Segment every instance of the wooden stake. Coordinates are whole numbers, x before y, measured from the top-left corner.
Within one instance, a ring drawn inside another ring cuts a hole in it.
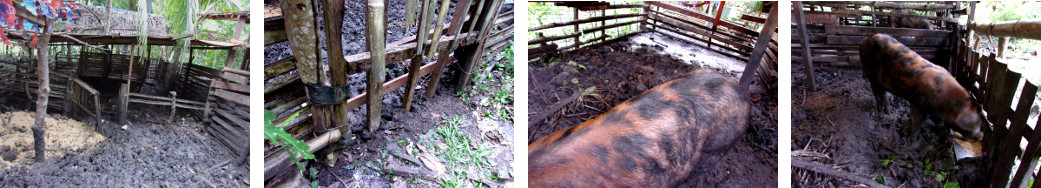
[[[477,47],[471,57],[467,58],[467,62],[463,65],[464,69],[458,84],[456,90],[461,90],[469,86],[472,78],[470,75],[482,59],[484,52],[485,43],[487,40],[488,33],[493,29],[493,21],[498,15],[497,13],[503,1],[495,1],[490,7],[486,15],[483,15],[481,31],[480,30],[479,40]],[[433,94],[428,90],[428,96]],[[435,76],[440,76],[440,74],[435,74]],[[441,65],[441,66],[443,70],[443,65]],[[437,73],[442,71],[438,71]]]
[[[368,13],[366,18],[367,30],[366,38],[371,57],[370,69],[368,73],[367,92],[372,94],[368,96],[367,115],[369,123],[368,131],[373,132],[379,127],[381,121],[381,110],[382,98],[381,91],[384,80],[385,68],[385,62],[386,54],[384,53],[386,28],[385,30],[386,21],[384,19],[384,2],[381,0],[368,0]]]
[[[997,56],[999,58],[1004,58],[1003,53],[1004,55],[1004,52],[1007,47],[1007,45],[1008,37],[1000,37],[998,43],[999,41]]]
[[[444,25],[444,17],[446,16],[449,6],[447,6],[451,3],[450,0],[443,0],[441,3],[441,8],[435,21],[435,29],[433,32],[431,46],[428,51],[426,56],[433,56],[435,51],[437,51],[438,42]],[[426,33],[425,29],[423,32]]]
[[[726,1],[720,1],[718,6],[716,8],[716,14],[713,21],[712,22],[711,35],[715,35],[716,32],[719,24],[722,13],[722,10],[725,6]],[[712,44],[712,38],[708,38],[708,40],[707,44],[708,48],[711,48]]]
[[[347,85],[348,67],[343,54],[342,41],[342,32],[344,16],[344,0],[325,0],[323,5],[325,17],[325,30],[328,59],[331,85],[336,86]],[[334,106],[331,113],[329,114],[329,118],[332,118],[333,127],[336,127],[348,124],[348,112],[351,110],[343,103]],[[350,135],[349,126],[342,126],[339,132]]]
[[[777,27],[777,6],[772,6],[770,11],[768,20],[761,29],[759,37],[751,54],[751,57],[746,65],[740,81],[740,87],[747,90],[753,77],[756,73],[766,51],[774,34],[774,31]]]
[[[412,56],[411,61],[408,77],[408,84],[406,88],[406,91],[403,108],[407,111],[410,111],[411,107],[411,103],[414,97],[416,83],[419,77],[420,77],[418,73],[421,66],[424,62],[423,54],[422,45],[425,40],[427,33],[427,27],[429,24],[424,23],[420,24],[419,28],[417,44],[416,49],[416,53]],[[420,21],[426,21],[428,15],[424,14],[420,17]],[[428,5],[423,5],[425,11]]]
[[[575,24],[573,27],[573,34],[579,34],[575,36],[573,40],[575,45],[576,43],[576,47],[581,47],[577,45],[581,42],[580,39],[583,34],[579,26],[582,24]],[[573,7],[574,14],[573,21],[576,21],[580,19],[579,10],[576,6],[574,9]],[[484,28],[487,29],[492,29],[490,28]],[[498,12],[496,11],[491,11],[494,12]],[[484,46],[480,47],[483,48],[483,47]]]
[[[451,51],[457,47],[459,39],[459,35],[462,30],[465,17],[467,17],[469,13],[469,9],[471,4],[471,0],[461,0],[457,6],[457,10],[453,13],[453,17],[450,26],[448,30],[454,34],[453,40],[449,47],[440,51],[438,58],[435,62],[435,70],[430,78],[425,94],[426,97],[432,97],[438,86],[440,79],[443,74],[444,67],[449,58]],[[471,17],[471,22],[476,22],[477,14]],[[478,11],[483,7],[477,7]],[[482,4],[484,0],[479,0]],[[464,9],[459,10],[460,6]]]
[[[474,13],[470,20],[470,25],[468,29],[468,33],[474,31],[477,23],[480,18],[477,16],[481,16],[483,11],[485,2],[488,1],[496,1],[494,0],[479,0],[479,1],[475,14]]]
[[[793,2],[796,11],[796,15],[797,26],[800,33],[801,43],[803,50],[803,56],[806,63],[806,72],[808,77],[808,81],[812,90],[816,90],[816,87],[813,69],[813,64],[808,41],[808,35],[806,29],[805,18],[802,3],[800,2]]]

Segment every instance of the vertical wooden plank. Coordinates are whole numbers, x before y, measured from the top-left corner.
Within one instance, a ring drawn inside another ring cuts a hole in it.
[[[383,0],[368,0],[368,9],[366,22],[367,24],[367,31],[366,38],[371,56],[370,61],[371,66],[368,73],[367,92],[372,94],[368,96],[367,115],[369,124],[367,129],[373,133],[379,126],[381,122],[381,115],[382,91],[381,91],[384,80],[385,68],[385,62],[386,54],[384,53],[385,41],[385,23],[384,16],[385,12]]]
[[[710,32],[711,34],[709,35],[715,35],[716,32],[719,24],[722,12],[722,10],[725,6],[726,1],[720,1],[718,6],[716,8],[716,14],[714,18],[711,23],[712,23],[712,27]],[[712,42],[712,38],[710,37],[707,42],[708,48],[711,48]]]
[[[803,57],[806,64],[806,72],[811,89],[812,90],[816,90],[815,78],[814,75],[812,58],[809,46],[808,35],[806,30],[805,17],[803,9],[803,6],[801,2],[793,2],[796,15],[796,21],[798,21],[797,25],[799,32],[801,40],[801,45],[803,49]]]
[[[772,6],[772,7],[769,13],[769,17],[764,25],[760,30],[758,39],[746,66],[740,80],[740,86],[747,90],[760,64],[774,34],[774,31],[777,27],[777,6]]]
[[[422,63],[422,55],[418,53],[413,58],[408,79],[409,81],[406,89],[406,93],[404,103],[404,110],[409,111],[411,107],[411,103],[414,98],[416,83],[419,77],[420,66]],[[469,0],[460,0],[457,5],[448,29],[448,33],[454,33],[453,36],[457,36],[461,30],[463,21],[463,18],[467,16],[471,1]],[[452,49],[456,46],[454,42],[459,39],[453,39],[453,43],[447,48],[438,52],[438,57],[436,62],[435,60],[435,65],[441,65],[447,61]],[[435,71],[441,71],[444,69],[439,69]]]
[[[582,34],[581,34],[574,36],[574,43],[576,48],[580,47],[580,45],[579,45]],[[580,19],[579,10],[577,7],[573,7],[574,15],[574,16],[573,20],[576,21]],[[578,27],[582,24],[575,24],[573,28],[574,33],[584,33],[580,31],[580,27]],[[493,13],[497,12],[497,10],[492,10],[494,11],[490,11]],[[485,48],[482,46],[478,47],[481,48]],[[487,28],[485,29],[489,29],[491,28]]]
[[[605,37],[604,38],[606,29],[604,30],[600,30],[600,34],[598,37],[603,38],[599,40],[601,41],[596,43],[598,43],[602,42],[607,39]],[[606,15],[606,9],[602,10],[600,10],[601,16],[602,17]],[[606,20],[602,21],[601,21],[599,26],[602,27],[606,25]],[[640,29],[642,29],[645,22],[644,21],[641,25]],[[644,11],[644,13],[648,13],[650,11]],[[646,15],[645,17],[645,21],[647,19]],[[645,10],[647,9],[646,7]]]
[[[1015,160],[1022,152],[1019,148],[1020,143],[1025,133],[1031,130],[1026,123],[1038,88],[1029,82],[1025,82],[1020,96],[1021,96],[1016,109],[1013,113],[1010,119],[1011,122],[1009,134],[1002,138],[998,151],[998,163],[995,163],[995,167],[1002,167],[994,169],[998,170],[1003,170],[1001,177],[1008,178],[1012,165]],[[1015,175],[1019,178],[1011,180],[1010,185],[1019,185],[1023,178],[1020,173]],[[1019,166],[1028,165],[1028,163],[1023,163]],[[1017,171],[1023,171],[1027,169],[1018,169]],[[1013,96],[1009,95],[1010,99]]]
[[[224,67],[229,68],[234,68],[234,60],[236,56],[239,49],[238,47],[232,47],[234,48],[230,48],[226,58]],[[240,41],[241,36],[243,28],[245,24],[245,20],[243,19],[238,19],[233,35],[232,40],[235,41]]]
[[[467,29],[468,33],[474,31],[477,23],[480,19],[480,16],[482,16],[482,11],[484,10],[485,4],[488,1],[498,1],[496,0],[479,0],[479,1],[475,14],[474,13],[470,20],[470,25]],[[434,72],[436,73],[441,71],[439,70]],[[430,93],[426,95],[430,96]]]
[[[65,98],[63,102],[63,114],[66,116],[70,116],[73,114],[69,112],[72,111],[72,107],[74,99],[75,93],[75,84],[74,84],[75,83],[70,80],[72,79],[66,81],[65,96]]]
[[[1000,37],[998,43],[999,41],[998,47],[997,58],[1004,58],[1003,53],[1004,55],[1004,52],[1007,47],[1007,45],[1008,37]]]
[[[345,12],[344,7],[345,1],[341,0],[325,0],[323,3],[325,18],[325,31],[330,77],[331,86],[339,86],[346,85],[348,80],[347,78],[349,70],[343,53],[342,42],[342,31]],[[345,103],[335,104],[329,115],[333,124],[331,127],[337,127],[348,124],[348,113],[350,110]],[[340,130],[341,134],[350,134],[349,126],[342,126]],[[322,127],[323,130],[328,127]]]
[[[477,47],[467,60],[463,66],[464,67],[463,76],[460,77],[459,84],[457,85],[455,90],[462,90],[469,86],[472,78],[470,75],[476,67],[482,60],[481,57],[483,57],[488,34],[494,28],[493,21],[497,18],[498,14],[497,13],[503,1],[499,0],[500,1],[493,1],[488,11],[483,17],[481,23],[483,25],[480,29],[479,40],[477,44]],[[427,95],[431,97],[432,92],[428,89]],[[442,72],[441,70],[436,72]],[[441,66],[443,70],[443,65]]]
[[[122,84],[119,93],[119,112],[118,119],[120,124],[122,125],[126,125],[127,123],[127,108],[126,104],[128,100],[127,100],[129,88],[127,84]]]

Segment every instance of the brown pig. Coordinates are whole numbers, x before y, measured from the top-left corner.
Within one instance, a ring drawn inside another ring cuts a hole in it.
[[[530,144],[528,150],[529,187],[673,187],[685,183],[695,170],[713,164],[727,152],[733,143],[745,133],[749,119],[750,100],[739,88],[735,81],[709,69],[699,69],[646,91],[635,97],[616,106],[607,112],[571,128],[552,133]]]
[[[888,113],[885,95],[887,91],[910,102],[912,124],[908,127],[911,133],[915,134],[926,114],[964,136],[978,140],[982,138],[982,134],[980,130],[981,118],[977,111],[977,107],[967,90],[963,88],[947,70],[928,61],[889,35],[883,34],[876,34],[863,42],[860,48],[860,54],[865,76],[870,83],[880,113]]]
[[[929,29],[931,30],[936,28],[936,26],[929,22],[927,19],[919,17],[903,16],[890,16],[890,20],[891,27],[896,28],[904,28],[925,29]],[[908,10],[896,10],[891,13],[904,14],[918,14]]]

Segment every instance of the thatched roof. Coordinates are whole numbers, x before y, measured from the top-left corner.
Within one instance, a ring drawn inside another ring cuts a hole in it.
[[[105,27],[105,15],[107,9],[102,6],[81,5],[79,9],[82,17],[79,20],[70,22],[72,23],[72,34],[96,35],[131,36],[138,36],[137,23],[137,12],[122,9],[112,8],[111,17],[111,27],[109,33],[104,33]],[[159,38],[171,37],[171,34],[167,31],[164,17],[156,14],[148,14],[148,19],[149,29],[148,33],[149,37],[161,37]]]

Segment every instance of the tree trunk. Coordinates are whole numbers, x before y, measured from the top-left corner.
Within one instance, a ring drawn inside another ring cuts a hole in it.
[[[36,163],[45,161],[45,145],[44,141],[45,125],[45,120],[47,112],[49,94],[50,90],[49,81],[49,67],[48,63],[49,52],[48,45],[51,34],[50,31],[50,22],[48,19],[43,27],[45,28],[36,45],[37,51],[37,68],[39,85],[36,108],[35,122],[32,128],[34,140],[35,158]]]

